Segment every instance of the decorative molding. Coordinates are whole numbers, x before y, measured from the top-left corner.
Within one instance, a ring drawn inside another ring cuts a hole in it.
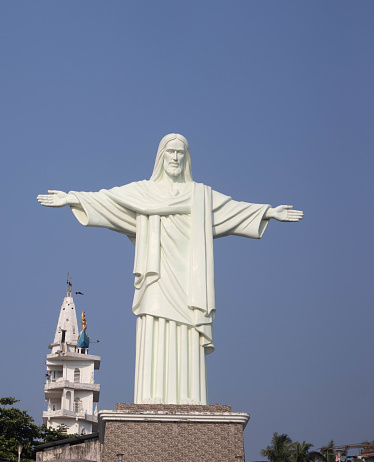
[[[105,427],[106,422],[113,421],[134,421],[157,422],[208,423],[223,424],[221,423],[234,424],[241,424],[244,430],[250,418],[250,415],[246,413],[234,413],[230,412],[224,413],[210,413],[206,412],[202,413],[197,412],[185,413],[178,413],[172,414],[165,411],[161,411],[134,413],[130,413],[126,411],[108,410],[101,410],[98,414],[100,442],[104,443]]]

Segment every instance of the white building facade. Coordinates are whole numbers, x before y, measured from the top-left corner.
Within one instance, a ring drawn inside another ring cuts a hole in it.
[[[75,434],[84,435],[97,431],[97,403],[99,401],[100,385],[95,383],[95,372],[100,366],[101,357],[88,354],[89,341],[84,328],[80,333],[78,327],[75,306],[71,292],[71,281],[69,277],[67,293],[61,306],[59,318],[53,343],[48,346],[52,351],[47,356],[46,364],[47,368],[45,387],[45,398],[48,404],[48,410],[43,412],[43,423],[47,426],[56,429],[62,425],[66,434]]]

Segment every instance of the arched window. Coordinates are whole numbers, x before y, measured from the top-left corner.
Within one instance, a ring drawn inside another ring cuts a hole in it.
[[[80,381],[80,372],[79,368],[75,368],[74,373],[74,381],[75,383],[79,383]]]
[[[68,391],[66,393],[66,408],[67,410],[71,410],[71,393],[72,392]]]

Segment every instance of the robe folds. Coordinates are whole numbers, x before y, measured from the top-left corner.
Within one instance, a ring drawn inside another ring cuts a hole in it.
[[[135,245],[135,259],[134,263],[135,289],[132,310],[137,316],[137,333],[135,387],[135,403],[194,404],[207,404],[205,356],[214,350],[212,327],[215,311],[213,238],[234,235],[260,239],[268,223],[263,217],[269,205],[237,202],[205,185],[188,181],[180,192],[165,191],[157,182],[147,180],[96,192],[70,192],[79,200],[79,205],[70,207],[80,223],[85,226],[104,227],[126,235]]]

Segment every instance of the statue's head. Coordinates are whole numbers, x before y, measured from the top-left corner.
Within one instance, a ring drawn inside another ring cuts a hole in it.
[[[181,176],[184,182],[192,181],[191,160],[189,146],[185,137],[179,134],[173,134],[165,135],[161,141],[158,148],[154,169],[151,178],[154,181],[160,181],[165,173],[165,170],[169,176]]]

